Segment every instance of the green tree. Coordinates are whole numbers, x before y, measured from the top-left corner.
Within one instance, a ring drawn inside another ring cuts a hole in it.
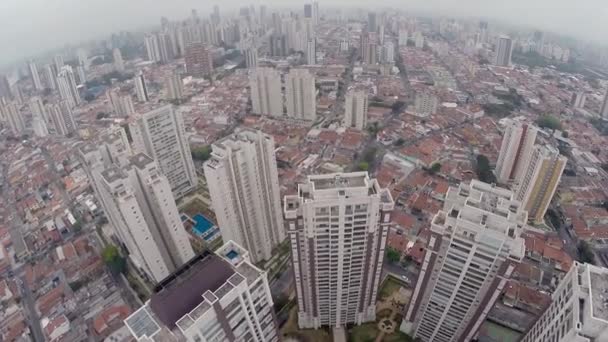
[[[369,169],[369,163],[364,161],[358,163],[357,168],[358,171],[368,171]]]
[[[379,132],[382,128],[379,124],[378,122],[373,122],[373,123],[367,126],[367,129],[370,134],[371,135],[375,138]]]
[[[394,145],[397,146],[403,146],[405,144],[405,140],[403,138],[399,138],[395,141]]]
[[[491,169],[489,159],[484,155],[477,155],[476,166],[476,172],[479,179],[480,180],[487,183],[496,183],[496,178]]]
[[[399,262],[400,258],[401,257],[399,252],[393,248],[392,247],[388,247],[386,250],[386,257],[389,262],[389,263],[394,264]]]
[[[191,152],[193,159],[200,161],[204,161],[208,160],[211,156],[211,147],[207,145],[206,146],[202,146],[193,148],[192,147]]]
[[[104,261],[112,273],[115,274],[124,273],[126,270],[126,262],[125,258],[121,256],[119,252],[117,247],[113,245],[108,245],[103,249],[102,253],[102,257]]]
[[[595,256],[590,245],[585,241],[583,240],[578,243],[577,248],[579,256],[579,262],[594,264],[595,260]]]
[[[433,163],[429,169],[429,171],[431,174],[435,174],[439,172],[440,172],[441,168],[441,164],[439,163]]]
[[[544,128],[548,128],[554,130],[562,130],[562,126],[560,120],[554,116],[549,115],[545,115],[541,117],[540,117],[536,122],[539,127]]]

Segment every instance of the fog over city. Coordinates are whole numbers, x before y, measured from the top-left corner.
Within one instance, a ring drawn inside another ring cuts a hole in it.
[[[0,58],[0,65],[70,43],[80,42],[122,30],[131,30],[157,24],[160,16],[166,16],[172,19],[179,19],[188,15],[189,8],[197,8],[203,15],[217,2],[189,0],[157,1],[153,0],[14,0],[2,0],[0,4],[0,22],[3,28],[0,33],[0,43],[3,47],[3,52]],[[601,0],[572,1],[564,0],[513,0],[509,1],[487,0],[409,0],[405,1],[383,0],[372,4],[420,11],[440,15],[449,15],[483,17],[502,20],[506,22],[570,35],[583,39],[601,43],[608,34],[608,21],[600,19],[608,17],[608,2]],[[357,6],[364,8],[370,6],[371,2],[364,0],[325,0],[320,3],[326,8],[333,6],[344,6],[347,11]],[[293,0],[270,0],[268,1],[257,1],[251,4],[300,8],[302,2]],[[222,11],[228,11],[244,4],[240,1],[227,0],[221,2]]]

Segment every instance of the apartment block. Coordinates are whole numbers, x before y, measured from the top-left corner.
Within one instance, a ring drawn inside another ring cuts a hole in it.
[[[226,240],[233,240],[243,246],[250,251],[251,259],[256,262],[270,259],[272,250],[285,239],[285,235],[281,207],[274,141],[272,137],[261,132],[247,129],[224,138],[212,144],[212,156],[204,165],[204,170],[214,211],[216,215],[222,236]]]
[[[450,187],[447,193],[443,209],[434,216],[431,225],[431,234],[420,273],[409,305],[405,312],[401,330],[425,342],[442,342],[471,341],[474,337],[506,284],[517,263],[521,261],[525,253],[525,244],[520,235],[527,220],[527,215],[520,202],[516,201],[511,191],[473,180],[470,184],[461,183],[458,188]]]
[[[164,175],[168,178],[173,193],[176,198],[180,198],[196,188],[198,181],[181,113],[175,110],[172,105],[167,105],[146,113],[131,122],[129,127],[133,143],[133,150],[144,153],[155,159]]]
[[[535,223],[542,223],[545,214],[556,191],[563,172],[567,163],[567,158],[561,155],[558,149],[552,146],[546,145],[536,145],[533,149],[531,155],[526,164],[523,172],[516,185],[516,199],[522,202],[529,215],[529,220]]]
[[[195,257],[158,284],[150,298],[145,304],[125,320],[125,324],[137,342],[174,342],[180,341],[194,342],[230,341],[279,342],[278,329],[273,310],[273,304],[266,273],[253,265],[249,259],[247,251],[231,240],[214,253],[206,251]]]
[[[500,184],[507,184],[521,177],[529,161],[532,151],[534,147],[538,130],[536,127],[523,123],[512,121],[507,124],[504,134],[495,170],[497,179]]]
[[[608,269],[588,264],[582,264],[575,262],[571,269],[562,280],[556,290],[552,295],[552,301],[550,305],[526,333],[520,342],[593,342],[608,341],[608,310],[606,296],[608,292]]]
[[[356,128],[360,130],[365,128],[367,124],[368,104],[368,97],[366,92],[362,91],[353,91],[355,90],[347,92],[345,99],[345,126],[350,127]]]
[[[285,101],[287,109],[287,116],[290,118],[299,120],[312,121],[316,120],[316,97],[315,78],[307,69],[291,69],[289,73],[287,74],[285,82]]]
[[[291,245],[298,306],[298,323],[301,328],[344,327],[348,324],[360,324],[375,320],[377,291],[380,281],[386,241],[394,203],[389,191],[380,187],[376,179],[370,179],[366,172],[354,172],[313,176],[309,176],[306,183],[298,184],[298,194],[286,196],[284,203],[284,215]]]
[[[281,74],[278,70],[271,68],[256,68],[249,74],[249,81],[251,92],[251,97],[253,113],[261,115],[268,115],[273,117],[280,118],[284,116],[283,103]]]

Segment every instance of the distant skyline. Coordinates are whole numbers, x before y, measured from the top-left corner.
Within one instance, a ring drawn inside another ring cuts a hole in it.
[[[124,1],[116,0],[1,0],[0,5],[0,20],[4,29],[0,33],[0,42],[3,52],[0,56],[0,67],[40,53],[65,46],[103,37],[119,31],[140,29],[147,26],[158,24],[161,16],[165,16],[173,20],[185,18],[192,8],[196,8],[202,15],[210,11],[215,3],[219,4],[222,11],[228,11],[247,4],[302,8],[306,1],[295,0],[243,1],[227,0],[220,2],[207,2],[196,0],[175,0],[171,1],[135,0]],[[582,39],[602,43],[608,35],[608,20],[597,20],[608,17],[608,2],[601,0],[588,0],[576,2],[564,0],[512,0],[508,1],[490,0],[410,0],[404,1],[386,0],[379,3],[384,7],[393,7],[443,15],[447,15],[488,18],[573,36]],[[320,0],[321,9],[332,6],[367,7],[373,3],[368,0]]]

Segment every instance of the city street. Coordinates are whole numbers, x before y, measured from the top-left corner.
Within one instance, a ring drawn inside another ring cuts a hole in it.
[[[41,327],[40,318],[36,310],[34,295],[28,285],[24,280],[24,278],[20,278],[22,297],[24,306],[34,340],[35,341],[46,341]]]

